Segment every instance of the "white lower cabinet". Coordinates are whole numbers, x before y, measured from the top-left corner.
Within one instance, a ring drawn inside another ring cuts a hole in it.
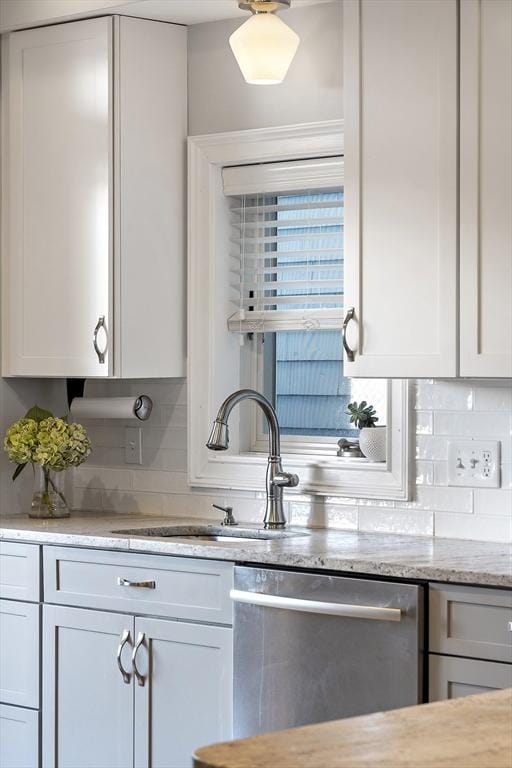
[[[40,643],[39,636],[40,606],[36,603],[0,599],[0,702],[35,709],[39,709],[39,653]]]
[[[0,767],[5,768],[36,768],[39,763],[39,712],[35,710],[0,704]]]
[[[134,614],[60,605],[43,605],[43,768],[179,768],[189,768],[192,764],[192,754],[199,747],[208,743],[229,739],[232,735],[232,627],[213,625],[184,619],[143,617]],[[198,603],[207,599],[214,607],[225,591],[228,595],[230,563],[212,564],[175,558],[148,558],[143,581],[125,580],[130,586],[117,587],[127,600],[141,601],[158,589],[163,569],[182,578],[168,594],[178,602],[180,584],[203,571],[203,593],[180,604],[181,613],[193,615]],[[127,563],[119,564],[119,572],[126,575]],[[91,602],[100,596],[91,594]],[[190,574],[185,573],[188,561]]]
[[[133,761],[133,690],[130,683],[125,683],[117,663],[117,652],[121,637],[127,628],[133,638],[133,617],[120,614],[73,608],[44,605],[43,613],[43,767],[51,768],[129,768]],[[130,649],[126,646],[122,661],[130,669]]]
[[[230,739],[232,735],[232,631],[230,627],[209,626],[173,621],[136,617],[135,622],[135,638],[144,644],[137,650],[136,663],[142,679],[135,682],[135,768],[186,768],[191,765],[191,754],[201,745]]]

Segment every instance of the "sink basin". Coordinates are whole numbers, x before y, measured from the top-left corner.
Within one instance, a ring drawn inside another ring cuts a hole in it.
[[[234,543],[256,543],[260,541],[278,540],[301,536],[307,536],[307,533],[285,530],[270,530],[251,528],[243,528],[236,526],[232,528],[213,525],[174,525],[144,528],[135,528],[111,531],[112,533],[132,536],[155,537],[172,537],[196,541]]]

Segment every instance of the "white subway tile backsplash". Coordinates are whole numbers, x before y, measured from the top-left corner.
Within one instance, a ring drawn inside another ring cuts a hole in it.
[[[440,412],[434,413],[434,435],[461,436],[475,438],[494,438],[501,435],[505,436],[510,435],[510,416],[509,411],[499,412],[476,412],[468,413]]]
[[[147,471],[133,471],[133,489],[137,491],[143,491],[159,493],[169,493],[184,494],[191,493],[188,484],[186,472],[145,470]]]
[[[141,493],[133,491],[128,491],[104,490],[102,493],[102,502],[104,511],[112,512],[135,513],[154,515],[163,515],[163,495],[156,493]]]
[[[512,491],[505,489],[487,489],[482,488],[474,490],[474,510],[476,515],[503,515],[512,519]]]
[[[511,428],[512,390],[509,382],[423,380],[415,382],[415,407],[416,441],[413,471],[416,482],[411,501],[356,499],[349,497],[320,497],[290,492],[286,493],[285,512],[293,524],[311,526],[327,525],[344,530],[376,531],[506,541],[512,540],[512,447]],[[189,487],[187,479],[187,396],[185,379],[163,380],[102,381],[93,379],[87,383],[87,396],[111,396],[145,393],[154,399],[154,410],[150,421],[141,425],[143,445],[143,465],[126,465],[124,448],[125,428],[135,423],[112,420],[87,422],[94,450],[87,464],[75,470],[74,505],[81,508],[173,516],[196,516],[218,521],[222,514],[212,507],[213,503],[233,506],[236,518],[243,522],[261,523],[265,512],[265,491],[231,491]],[[501,440],[502,487],[498,489],[451,488],[447,486],[447,448],[449,440],[458,436]]]
[[[433,535],[433,513],[429,511],[419,510],[411,511],[397,510],[385,510],[381,508],[361,507],[359,510],[359,530],[371,532],[383,532],[398,533],[412,535]]]
[[[144,430],[143,437],[143,447],[148,449],[157,448],[187,451],[187,435],[185,427],[168,427],[164,428],[156,427],[151,427],[153,428]]]
[[[455,381],[429,380],[417,380],[416,385],[416,402],[415,407],[419,410],[472,410],[474,399],[472,386],[466,382]]]
[[[76,469],[75,474],[75,485],[79,487],[93,489],[124,490],[129,490],[133,488],[132,472],[126,469],[100,468],[85,464]]]
[[[481,515],[463,515],[441,512],[435,512],[435,535],[440,537],[464,539],[475,539],[481,541],[495,541],[507,543],[512,541],[512,519],[503,516]]]
[[[416,485],[432,485],[434,482],[434,463],[425,461],[416,461],[416,473],[415,477],[416,481]]]
[[[510,380],[505,380],[500,386],[491,386],[483,384],[476,385],[474,390],[475,400],[474,408],[478,411],[498,411],[508,413],[512,412],[512,385]]]
[[[438,487],[432,486],[418,486],[416,489],[415,498],[409,501],[396,502],[397,508],[406,509],[420,509],[438,511],[449,511],[465,513],[471,513],[473,510],[473,491],[469,489],[461,488]]]
[[[416,458],[426,460],[446,460],[448,455],[447,441],[446,437],[417,435],[416,440]]]
[[[143,465],[148,468],[153,469],[187,472],[187,454],[185,450],[175,450],[159,448],[146,448],[143,443]]]
[[[434,469],[434,485],[439,486],[444,486],[448,485],[448,463],[445,461],[437,461],[433,463]]]
[[[416,434],[420,435],[431,435],[433,432],[433,413],[429,411],[416,411]]]

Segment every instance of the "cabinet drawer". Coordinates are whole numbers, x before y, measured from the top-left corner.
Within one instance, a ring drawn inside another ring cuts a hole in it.
[[[5,768],[38,768],[39,762],[39,715],[37,711],[4,705],[0,705],[0,767]]]
[[[1,541],[0,546],[0,598],[38,602],[40,598],[40,547],[36,545]]]
[[[0,600],[0,702],[10,704],[35,708],[39,708],[39,668],[40,606],[37,604],[7,600]]]
[[[512,666],[508,664],[452,657],[429,655],[429,701],[434,701],[450,699],[512,687]]]
[[[512,592],[508,590],[451,586],[447,587],[431,585],[429,601],[430,613],[429,647],[430,651],[462,656],[508,662],[512,662]]]
[[[233,564],[229,563],[158,555],[143,555],[58,547],[44,547],[44,590],[45,602],[100,609],[226,624],[232,624],[232,607],[229,595],[233,577]]]

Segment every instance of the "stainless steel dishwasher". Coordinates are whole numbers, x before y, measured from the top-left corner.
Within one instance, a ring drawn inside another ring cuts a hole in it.
[[[274,730],[416,704],[422,700],[422,655],[423,588],[419,585],[251,567],[237,566],[231,594],[234,604],[234,736],[238,738]]]

